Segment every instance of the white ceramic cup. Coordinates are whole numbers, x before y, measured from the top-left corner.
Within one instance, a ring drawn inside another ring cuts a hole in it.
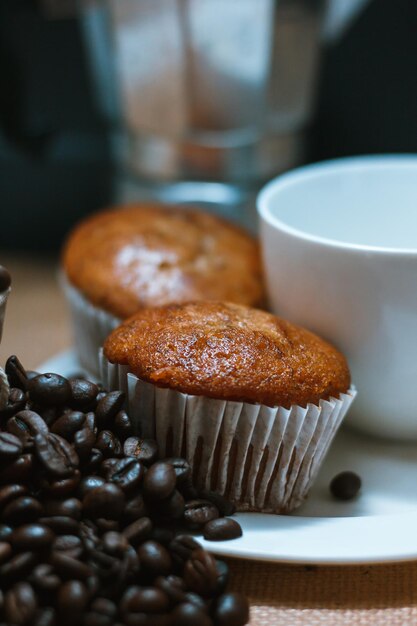
[[[266,185],[257,198],[263,255],[271,306],[275,313],[306,327],[332,342],[347,356],[358,395],[346,422],[368,433],[398,439],[417,440],[417,156],[370,156],[336,160],[303,167],[281,176]]]

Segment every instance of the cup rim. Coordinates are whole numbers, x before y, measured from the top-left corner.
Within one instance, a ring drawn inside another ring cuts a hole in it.
[[[272,198],[280,191],[308,180],[332,173],[343,171],[351,172],[357,170],[363,171],[367,169],[371,170],[400,169],[406,166],[415,167],[417,175],[417,155],[409,154],[385,154],[383,155],[365,155],[332,159],[318,162],[299,167],[282,174],[268,182],[260,191],[257,196],[256,202],[258,217],[272,227],[281,231],[294,238],[303,240],[309,243],[354,253],[381,254],[397,256],[417,257],[417,248],[405,248],[378,246],[363,244],[355,244],[313,234],[289,225],[274,214],[271,209]]]

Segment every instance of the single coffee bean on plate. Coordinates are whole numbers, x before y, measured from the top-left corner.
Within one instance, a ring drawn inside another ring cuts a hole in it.
[[[176,474],[173,466],[167,463],[161,462],[157,462],[151,466],[145,476],[143,483],[143,489],[145,496],[151,500],[162,500],[169,497],[174,491],[176,484]]]
[[[217,626],[244,626],[249,620],[249,606],[247,600],[241,593],[234,592],[224,594],[218,598],[213,607],[213,615]]]
[[[212,541],[220,541],[236,539],[242,536],[242,530],[240,525],[237,521],[230,518],[218,518],[210,521],[205,524],[203,529],[204,539]]]
[[[36,376],[27,382],[27,389],[31,400],[47,406],[54,405],[63,405],[69,402],[71,398],[71,387],[69,381],[65,378],[57,374],[49,373],[45,373]]]
[[[361,488],[361,478],[355,473],[351,471],[345,471],[336,475],[332,480],[330,484],[330,490],[334,498],[345,501],[354,499],[358,494]]]
[[[148,466],[155,462],[158,456],[158,447],[156,441],[147,439],[142,439],[135,436],[131,436],[124,441],[124,453],[128,456],[134,456],[138,460]]]
[[[190,529],[197,530],[203,527],[206,523],[219,517],[219,512],[216,506],[209,501],[201,500],[192,500],[185,503],[184,516],[183,514],[185,525]]]

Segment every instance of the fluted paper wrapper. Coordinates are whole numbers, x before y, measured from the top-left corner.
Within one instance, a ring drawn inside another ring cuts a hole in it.
[[[157,440],[161,456],[184,456],[192,465],[195,487],[203,489],[211,489],[225,495],[236,504],[238,510],[280,513],[289,512],[299,506],[305,499],[337,430],[356,394],[354,387],[337,398],[320,401],[319,405],[310,404],[304,407],[293,405],[289,409],[214,399],[186,394],[144,382],[129,372],[126,366],[111,364],[100,351],[101,379],[109,390],[122,389],[127,393],[128,411],[135,429],[140,436]]]
[[[115,328],[121,323],[120,319],[93,305],[75,288],[71,285],[65,277],[61,275],[60,280],[70,311],[74,340],[75,350],[81,366],[91,374],[98,378],[99,370],[98,353],[108,335]]]

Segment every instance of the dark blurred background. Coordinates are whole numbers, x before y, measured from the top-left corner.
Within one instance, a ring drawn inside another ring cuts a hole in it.
[[[114,172],[107,129],[94,102],[80,25],[72,1],[62,2],[56,15],[34,0],[0,0],[0,207],[1,214],[0,247],[30,250],[55,250],[60,246],[65,232],[80,217],[110,202]],[[373,0],[340,41],[324,48],[316,114],[310,130],[311,141],[307,161],[313,161],[345,155],[388,152],[417,152],[417,0]]]

